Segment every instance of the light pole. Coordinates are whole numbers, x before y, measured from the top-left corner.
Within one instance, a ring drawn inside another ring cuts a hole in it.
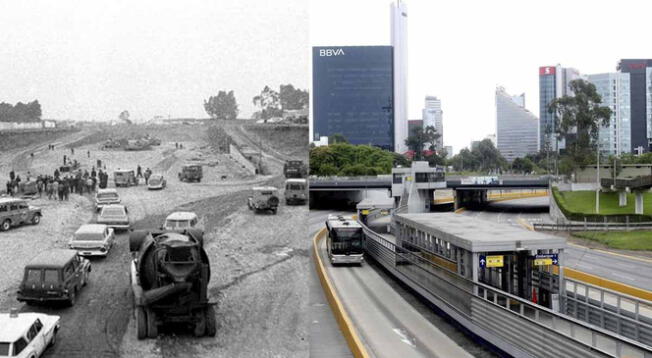
[[[596,179],[596,185],[597,183],[596,192],[596,214],[600,213],[599,212],[599,202],[600,182],[600,144],[598,140],[597,147],[597,159],[596,174],[597,172]]]

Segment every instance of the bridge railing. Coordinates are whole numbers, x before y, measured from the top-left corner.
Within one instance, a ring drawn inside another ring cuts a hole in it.
[[[472,323],[489,331],[511,344],[536,356],[547,351],[551,356],[576,357],[627,357],[652,358],[652,346],[634,340],[563,314],[554,311],[488,285],[467,279],[444,270],[415,253],[402,249],[361,223],[366,237],[365,244],[367,252],[382,265],[402,276],[397,278],[410,281],[418,287],[445,304],[449,315],[453,313]]]

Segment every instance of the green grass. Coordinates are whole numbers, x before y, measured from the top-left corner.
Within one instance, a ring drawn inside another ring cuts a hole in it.
[[[616,232],[618,231],[598,232],[589,231],[583,232],[578,232],[572,233],[573,236],[599,242],[611,248],[627,250],[645,250],[652,251],[652,231],[646,231],[642,230],[638,231]]]
[[[557,193],[558,204],[570,212],[584,214],[596,214],[595,209],[595,191],[565,191]],[[623,207],[619,207],[618,193],[614,192],[605,192],[600,194],[600,210],[599,214],[604,215],[631,214],[635,214],[635,198],[634,194],[627,194],[627,205]],[[652,192],[643,193],[644,205],[644,215],[652,215]]]

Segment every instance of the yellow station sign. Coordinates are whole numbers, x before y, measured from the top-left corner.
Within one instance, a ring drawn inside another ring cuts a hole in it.
[[[503,267],[504,265],[504,256],[502,255],[489,255],[491,256],[486,256],[486,261],[487,259],[486,266],[489,267]]]
[[[534,260],[534,264],[535,266],[539,266],[552,265],[553,263],[553,262],[552,258],[540,258]]]

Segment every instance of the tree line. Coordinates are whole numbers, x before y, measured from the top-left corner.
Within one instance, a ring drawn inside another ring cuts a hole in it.
[[[282,116],[284,112],[291,110],[297,110],[307,108],[309,103],[309,95],[307,90],[296,89],[292,84],[280,85],[278,91],[266,85],[259,94],[252,98],[253,104],[259,108],[258,117],[265,120]],[[236,119],[239,113],[239,107],[233,90],[219,90],[216,96],[211,96],[206,100],[204,100],[204,108],[207,113],[212,119],[227,120],[232,120]]]
[[[0,122],[33,122],[40,121],[42,115],[41,106],[37,99],[36,100],[26,103],[19,102],[14,105],[4,102],[0,103]]]

